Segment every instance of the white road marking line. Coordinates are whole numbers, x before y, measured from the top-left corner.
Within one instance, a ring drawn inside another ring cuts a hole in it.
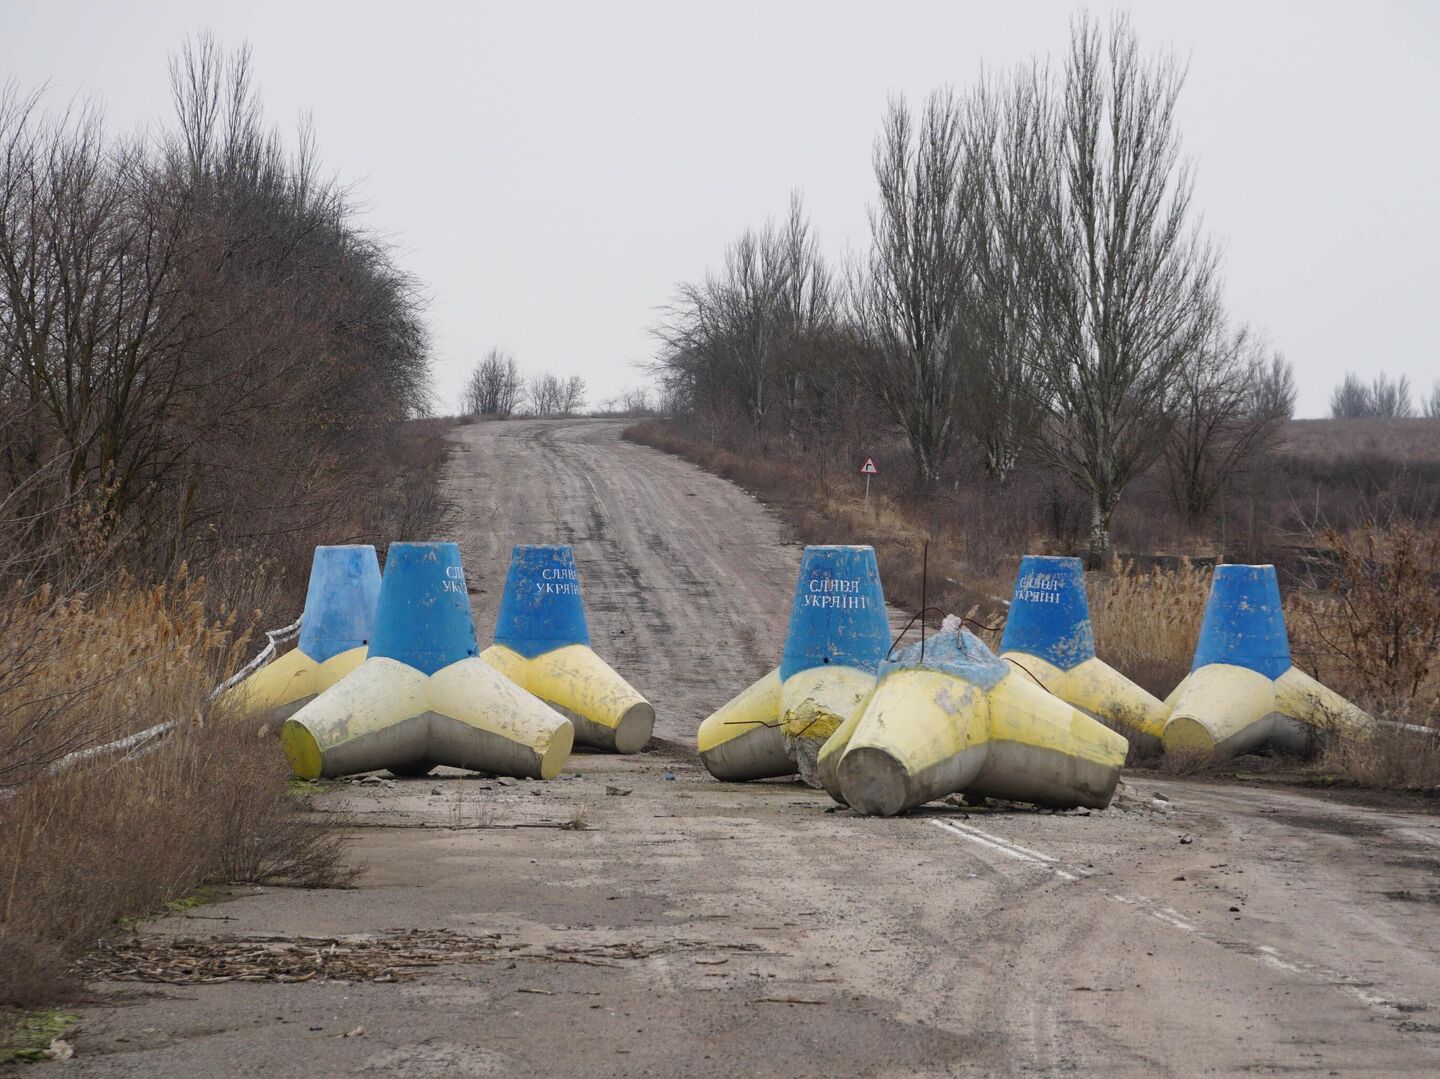
[[[1393,1001],[1366,991],[1367,987],[1345,973],[1288,958],[1273,946],[1240,944],[1224,941],[1191,923],[1173,907],[1163,906],[1146,896],[1108,893],[1109,900],[1141,910],[1166,925],[1247,956],[1275,969],[1294,975],[1319,978],[1353,996],[1378,1014],[1392,1019],[1405,1014],[1410,1008],[1403,1002]],[[1054,857],[965,823],[931,818],[933,824],[950,833],[1029,865],[1047,870],[1068,881],[1078,880],[1080,875],[1089,876],[1084,870],[1069,871]],[[1416,838],[1433,839],[1417,831]]]
[[[948,824],[955,828],[959,828],[1012,848],[1048,863],[1058,863],[1059,859],[1021,845],[1013,840],[1007,838],[994,835],[970,824],[956,821],[949,821]]]
[[[962,824],[931,818],[935,825],[950,833],[967,839],[977,844],[997,851],[1019,861],[1048,870],[1065,880],[1074,882],[1079,879],[1078,875],[1059,866],[1054,858],[1028,849]]]

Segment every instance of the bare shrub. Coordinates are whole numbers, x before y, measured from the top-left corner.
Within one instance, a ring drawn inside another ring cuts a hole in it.
[[[1328,553],[1329,590],[1332,600],[1325,610],[1310,613],[1308,631],[1319,643],[1315,666],[1325,668],[1329,679],[1363,705],[1379,712],[1431,725],[1440,707],[1440,524],[1414,522],[1402,518],[1377,516],[1361,527],[1341,532],[1330,528],[1321,535]]]
[[[1368,737],[1332,740],[1312,768],[1314,774],[1326,780],[1377,789],[1422,791],[1433,795],[1440,787],[1440,733],[1419,731],[1399,725],[1383,725]]]

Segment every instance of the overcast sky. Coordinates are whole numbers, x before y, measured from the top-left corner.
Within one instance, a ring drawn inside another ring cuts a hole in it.
[[[645,380],[635,366],[654,352],[647,331],[678,280],[699,276],[738,231],[783,211],[790,188],[802,188],[814,223],[834,256],[865,244],[870,148],[888,94],[971,84],[979,72],[1063,49],[1072,2],[707,3],[271,2],[0,0],[0,75],[28,88],[48,82],[53,105],[88,96],[104,103],[113,128],[127,131],[167,112],[166,59],[190,32],[210,28],[225,45],[249,41],[268,118],[287,132],[309,111],[328,167],[361,192],[370,224],[393,240],[428,290],[441,405],[452,410],[463,372],[492,344],[509,348],[526,368],[587,377],[595,402]],[[1260,3],[1137,3],[1128,6],[1146,51],[1173,49],[1191,63],[1180,111],[1185,149],[1198,165],[1197,205],[1226,252],[1227,297],[1234,316],[1262,328],[1298,368],[1301,415],[1322,415],[1330,388],[1345,371],[1404,373],[1426,393],[1440,376],[1440,133],[1440,3]]]

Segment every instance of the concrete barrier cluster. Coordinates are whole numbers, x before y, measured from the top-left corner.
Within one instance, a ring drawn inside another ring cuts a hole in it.
[[[497,645],[480,653],[458,548],[454,543],[391,543],[382,576],[371,547],[320,547],[315,554],[298,647],[230,690],[231,703],[284,721],[280,739],[294,773],[304,778],[332,777],[384,768],[401,775],[419,775],[443,765],[508,776],[550,779],[559,773],[576,741],[616,751],[635,752],[651,737],[654,709],[590,649],[578,571],[569,547],[516,547],[496,630]]]
[[[1059,807],[1108,805],[1132,740],[1169,752],[1239,753],[1264,747],[1308,752],[1333,731],[1364,731],[1374,723],[1367,714],[1292,665],[1274,566],[1220,565],[1215,573],[1191,672],[1163,702],[1098,658],[1080,561],[1027,555],[1021,562],[999,656],[953,619],[928,640],[894,653],[875,552],[865,546],[810,546],[803,554],[780,664],[701,723],[697,737],[700,758],[716,779],[753,780],[795,775],[863,813],[893,814],[953,793],[995,796]],[[575,744],[621,753],[638,752],[651,737],[656,716],[650,703],[592,649],[575,555],[567,545],[524,545],[514,548],[491,647],[479,650],[459,548],[452,543],[392,543],[382,576],[373,546],[331,546],[316,548],[297,648],[228,689],[229,702],[283,723],[281,741],[295,774],[314,779],[383,768],[407,776],[443,765],[544,780],[557,775]]]
[[[1265,746],[1307,751],[1332,731],[1368,729],[1371,717],[1292,665],[1274,567],[1221,565],[1216,572],[1191,675],[1163,702],[1098,658],[1080,560],[1029,555],[1022,560],[998,656],[957,621],[948,619],[940,634],[891,656],[878,571],[870,548],[809,547],[801,564],[782,664],[705,720],[697,734],[701,759],[716,779],[750,780],[797,774],[861,813],[891,815],[953,793],[998,797],[1057,807],[1104,807],[1113,795],[1132,740],[1151,750],[1240,753]],[[863,602],[815,604],[813,596],[864,596]]]
[[[781,664],[701,723],[697,737],[699,753],[707,769],[720,780],[751,780],[798,774],[813,786],[821,786],[817,760],[822,746],[858,713],[874,687],[875,674],[890,645],[889,625],[874,550],[863,546],[810,546],[805,549],[793,599]]]

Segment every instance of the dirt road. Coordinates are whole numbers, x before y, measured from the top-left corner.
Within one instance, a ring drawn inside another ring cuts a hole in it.
[[[700,769],[690,746],[700,718],[777,661],[798,553],[774,518],[745,493],[678,460],[618,441],[619,424],[514,422],[464,427],[447,476],[482,637],[489,637],[510,543],[560,540],[576,545],[596,648],[654,700],[659,740],[640,757],[575,756],[564,777],[547,784],[443,775],[412,781],[343,784],[319,798],[323,810],[353,816],[355,857],[370,867],[354,889],[320,892],[250,888],[144,928],[145,940],[200,937],[217,957],[239,940],[373,934],[392,956],[458,961],[399,969],[396,983],[346,978],[188,985],[101,982],[99,1003],[84,1009],[67,1072],[84,1075],[816,1075],[1336,1073],[1433,1074],[1440,1066],[1440,817],[1354,808],[1295,791],[1138,779],[1122,805],[1102,813],[969,812],[943,806],[897,820],[857,819],[795,783],[717,784]]]

